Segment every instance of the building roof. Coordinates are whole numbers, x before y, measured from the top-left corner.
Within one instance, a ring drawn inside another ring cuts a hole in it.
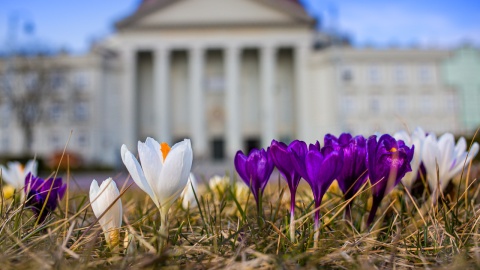
[[[296,21],[312,25],[315,23],[315,19],[310,16],[306,11],[304,7],[299,0],[249,0],[252,1],[257,2],[268,6],[293,17]],[[119,21],[115,24],[117,29],[126,28],[133,24],[141,18],[164,8],[178,1],[183,1],[181,0],[142,0],[135,12],[131,15]]]

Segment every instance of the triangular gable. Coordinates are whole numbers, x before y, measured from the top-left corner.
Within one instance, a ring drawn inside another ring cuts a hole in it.
[[[128,28],[183,26],[242,25],[248,24],[257,25],[267,24],[266,25],[301,23],[313,26],[314,20],[306,14],[305,10],[298,4],[291,0],[148,0],[143,2],[137,11],[131,16],[117,23],[117,29]]]

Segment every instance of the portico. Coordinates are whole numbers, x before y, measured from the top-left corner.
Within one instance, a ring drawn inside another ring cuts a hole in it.
[[[147,21],[152,21],[151,16],[161,18],[160,14],[150,13],[122,26],[115,42],[120,45],[123,62],[123,114],[124,126],[121,139],[131,145],[149,135],[171,144],[185,137],[191,138],[196,158],[219,159],[233,157],[236,151],[254,147],[267,147],[273,139],[287,141],[296,138],[309,136],[305,122],[307,106],[302,105],[307,97],[307,60],[309,50],[311,21],[291,22],[291,14],[281,13],[285,21],[256,25],[249,21],[247,25],[242,22],[218,24],[214,26],[204,22],[187,28],[181,27],[181,22],[167,27],[155,22],[156,27],[138,26]],[[278,10],[271,10],[251,0],[240,0],[253,8],[257,8],[264,12],[274,12],[277,17]],[[194,1],[181,1],[185,12]],[[169,6],[161,8],[158,12],[167,14]],[[150,32],[143,38],[137,37],[144,34],[141,30]],[[200,0],[219,3],[223,0]],[[292,28],[288,32],[278,26]],[[178,5],[171,3],[171,9]],[[154,30],[158,35],[151,35]]]

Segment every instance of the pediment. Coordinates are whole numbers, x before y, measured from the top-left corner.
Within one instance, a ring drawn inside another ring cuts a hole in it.
[[[290,3],[285,0],[178,0],[169,2],[164,0],[158,7],[138,12],[116,25],[121,27],[144,28],[167,27],[196,26],[217,26],[250,24],[251,25],[273,25],[277,24],[281,25],[301,22],[304,23],[311,23],[312,19],[296,4]]]

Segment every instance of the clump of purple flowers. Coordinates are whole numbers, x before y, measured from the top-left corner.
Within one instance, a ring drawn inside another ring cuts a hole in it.
[[[344,195],[344,199],[348,201],[355,196],[355,195],[365,183],[368,177],[366,161],[367,150],[366,145],[366,139],[362,136],[352,137],[349,133],[344,133],[338,138],[328,133],[324,138],[325,146],[333,147],[334,149],[343,153],[343,166],[341,171],[337,178],[338,184]],[[347,204],[345,211],[345,217],[350,219],[351,213],[351,207],[353,200]]]
[[[295,206],[295,194],[301,178],[305,179],[311,187],[314,199],[315,211],[314,219],[315,237],[315,248],[318,243],[320,216],[319,210],[323,197],[335,179],[336,179],[347,203],[345,214],[347,218],[351,216],[351,204],[354,197],[369,178],[372,186],[373,202],[366,226],[371,225],[381,201],[401,180],[409,170],[415,147],[410,148],[401,140],[396,140],[386,133],[377,140],[377,136],[372,136],[367,140],[362,136],[354,137],[346,132],[338,137],[328,134],[324,138],[324,146],[321,147],[319,141],[308,146],[305,142],[296,140],[288,145],[274,140],[266,151],[253,149],[247,157],[240,150],[235,157],[235,166],[241,178],[250,188],[255,198],[259,215],[261,215],[261,197],[275,165],[287,183],[291,193],[290,216],[290,239],[295,240],[294,214]]]
[[[66,184],[62,184],[62,178],[49,178],[45,180],[39,177],[37,177],[29,173],[25,179],[25,188],[24,188],[26,196],[25,206],[32,209],[32,210],[38,218],[39,223],[43,222],[49,213],[53,212],[56,208],[59,202],[63,197],[65,193],[66,189]]]

